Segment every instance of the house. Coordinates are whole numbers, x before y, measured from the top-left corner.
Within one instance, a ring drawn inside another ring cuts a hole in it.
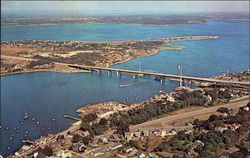
[[[222,133],[223,131],[228,129],[229,128],[225,125],[224,125],[220,127],[215,127],[215,131],[218,131]]]
[[[193,132],[192,130],[185,130],[185,134],[189,134]]]
[[[176,133],[178,132],[174,129],[173,129],[166,135],[171,136],[178,134]]]
[[[139,150],[136,154],[137,158],[145,158],[147,156],[145,154],[140,151]]]
[[[160,131],[162,130],[158,129],[155,129],[151,132],[156,136],[159,136],[160,135]]]
[[[72,145],[73,151],[78,152],[84,152],[86,150],[86,146],[82,143],[77,143]]]
[[[37,152],[35,152],[33,156],[35,158],[46,158],[47,156],[41,152],[39,151]]]
[[[113,151],[114,150],[116,150],[122,147],[123,145],[120,143],[116,143],[118,144],[114,144],[108,148]]]
[[[66,150],[65,151],[63,150],[61,151],[60,151],[55,155],[58,157],[64,157],[62,158],[67,157],[72,157],[72,153],[70,151]]]
[[[139,131],[135,132],[134,131],[134,136],[140,138],[141,134],[141,132]]]
[[[129,153],[133,151],[133,148],[132,147],[128,147],[122,150],[126,153]]]
[[[198,147],[199,146],[203,147],[205,145],[202,141],[198,140],[197,140],[192,144],[191,148],[192,150]]]
[[[234,129],[232,130],[234,130],[238,129],[241,125],[239,123],[235,123],[230,126]]]
[[[139,151],[138,150],[133,148],[133,152],[132,150],[129,154],[128,157],[133,157],[131,156],[137,155],[135,154]]]
[[[100,138],[99,138],[98,142],[100,142],[102,144],[107,144],[108,143],[108,139],[106,137],[102,137]]]
[[[167,131],[165,130],[161,130],[160,132],[160,136],[163,137],[167,136]]]
[[[128,132],[130,133],[125,133],[125,138],[127,142],[128,140],[128,142],[133,139],[133,137],[134,133],[132,133]]]
[[[150,131],[148,130],[144,130],[141,132],[142,136],[147,137],[150,135]]]
[[[229,114],[225,113],[220,114],[225,118],[229,116],[227,115]]]
[[[175,102],[175,99],[171,96],[167,96],[167,101],[171,102]]]
[[[242,110],[249,111],[249,107],[248,106],[244,106],[243,108],[244,109]]]
[[[91,156],[92,154],[95,158],[96,157],[100,155],[103,155],[105,153],[101,150],[96,150],[92,152],[91,151]]]
[[[118,135],[116,134],[112,134],[111,136],[110,134],[110,139],[119,140],[120,139]]]
[[[82,134],[82,136],[86,137],[84,136],[89,136],[90,135],[89,131],[84,131]]]
[[[161,158],[159,156],[154,153],[149,153],[149,154],[148,158]]]

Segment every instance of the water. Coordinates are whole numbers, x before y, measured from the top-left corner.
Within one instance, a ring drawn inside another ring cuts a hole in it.
[[[114,73],[111,77],[106,73],[99,74],[95,73],[77,73],[71,74],[47,72],[37,72],[24,74],[1,77],[1,154],[7,155],[17,150],[21,145],[21,140],[26,139],[36,139],[43,135],[50,133],[55,133],[68,127],[72,121],[62,118],[65,113],[77,117],[75,110],[84,105],[97,103],[105,101],[123,101],[125,97],[129,98],[131,103],[140,102],[149,98],[156,94],[161,90],[167,91],[171,91],[178,86],[178,82],[168,81],[162,85],[151,77],[146,77],[134,79],[130,76],[124,75],[118,79]],[[249,69],[249,21],[209,21],[209,24],[174,26],[149,26],[124,24],[118,25],[112,24],[102,25],[66,25],[44,26],[33,26],[1,27],[1,37],[3,41],[27,39],[53,40],[70,41],[68,40],[89,41],[135,40],[144,40],[148,38],[164,37],[206,35],[219,35],[220,39],[206,40],[172,42],[172,44],[187,47],[182,50],[162,50],[156,55],[138,58],[111,67],[118,68],[138,70],[140,64],[142,70],[178,74],[177,67],[180,63],[183,67],[183,74],[205,77],[217,75],[222,73],[239,71]],[[30,118],[25,121],[22,119],[24,112],[30,112]],[[128,84],[129,86],[125,88],[119,88],[119,84]],[[19,134],[14,129],[15,127],[19,127]],[[8,140],[13,134],[14,136],[12,141]],[[26,129],[29,133],[25,136]],[[31,120],[34,116],[36,121]],[[52,121],[53,117],[57,120]],[[39,120],[39,124],[35,123]]]

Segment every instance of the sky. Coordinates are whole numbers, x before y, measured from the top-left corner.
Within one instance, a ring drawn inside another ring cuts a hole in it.
[[[83,13],[99,12],[103,11],[104,12],[114,13],[123,12],[151,12],[155,13],[159,12],[170,13],[193,12],[249,12],[249,1],[64,1],[22,1],[2,1],[1,10],[6,11],[6,10],[25,11],[27,12],[35,10],[44,11],[55,11],[62,10],[66,12],[71,12],[69,11]]]

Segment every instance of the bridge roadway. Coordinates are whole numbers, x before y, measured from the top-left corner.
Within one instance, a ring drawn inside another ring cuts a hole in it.
[[[130,70],[118,69],[101,67],[85,66],[84,65],[70,64],[55,62],[53,63],[57,64],[64,65],[71,67],[79,68],[91,71],[95,70],[100,71],[109,71],[113,72],[130,74],[138,76],[148,75],[161,77],[164,78],[169,78],[178,79],[182,78],[184,80],[194,81],[207,82],[217,83],[224,84],[232,84],[241,86],[245,86],[249,87],[250,86],[250,82],[231,81],[214,79],[210,78],[206,78],[187,76],[179,75],[175,75],[163,73],[150,72],[140,71]],[[11,56],[3,55],[1,55],[1,59],[2,58],[22,60],[26,60],[30,61],[37,60],[37,59],[28,58]]]
[[[209,78],[196,77],[180,75],[176,75],[164,73],[151,72],[139,71],[132,70],[118,69],[113,68],[97,67],[90,66],[76,65],[71,65],[69,64],[68,66],[77,68],[92,71],[108,71],[110,72],[123,73],[138,76],[142,76],[147,75],[159,77],[164,78],[172,78],[186,80],[193,81],[208,82],[224,84],[232,84],[244,86],[250,86],[250,82],[233,81],[221,80]]]

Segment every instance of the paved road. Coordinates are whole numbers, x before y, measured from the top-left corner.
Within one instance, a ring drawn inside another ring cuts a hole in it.
[[[233,101],[227,104],[211,107],[203,109],[190,112],[180,114],[169,116],[154,120],[146,122],[141,124],[130,126],[130,130],[136,130],[139,128],[150,128],[146,126],[151,126],[159,124],[163,125],[164,124],[168,122],[171,122],[175,120],[182,119],[195,116],[197,115],[206,114],[214,112],[216,112],[218,108],[223,107],[230,108],[228,109],[234,108],[238,108],[244,106],[249,102],[250,98],[250,96],[246,96],[239,99],[237,99],[237,102]],[[172,127],[167,126],[167,127],[172,128]]]
[[[85,69],[91,71],[91,70],[106,71],[110,71],[122,73],[125,73],[137,75],[148,75],[164,77],[169,78],[177,78],[177,79],[181,78],[187,80],[197,81],[206,82],[220,83],[225,84],[235,84],[239,85],[250,86],[250,82],[235,81],[221,80],[210,78],[196,77],[190,76],[176,75],[164,73],[150,72],[141,71],[129,70],[121,69],[109,68],[101,67],[87,66],[83,66],[75,64],[68,65],[71,66]]]

